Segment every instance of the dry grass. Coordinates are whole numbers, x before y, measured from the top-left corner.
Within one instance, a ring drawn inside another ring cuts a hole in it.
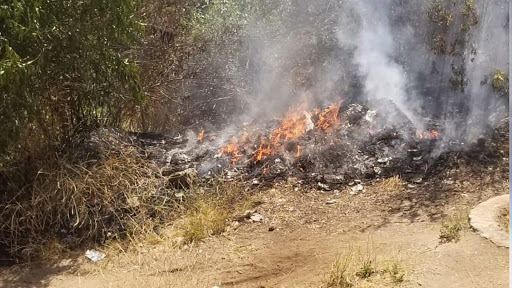
[[[192,188],[193,199],[190,199],[183,217],[178,222],[176,226],[177,230],[177,236],[182,237],[184,244],[199,241],[211,236],[218,235],[224,232],[230,216],[238,210],[242,212],[255,207],[253,206],[258,203],[256,196],[245,191],[243,185],[235,182],[225,182],[218,179],[211,183],[211,189],[202,189]]]
[[[73,155],[59,157],[55,155],[43,155],[17,167],[1,171],[0,178],[6,180],[7,186],[3,187],[7,197],[0,204],[2,223],[0,227],[0,244],[4,252],[22,260],[32,260],[69,249],[77,248],[87,244],[103,243],[110,239],[119,239],[155,232],[159,224],[169,218],[175,210],[175,203],[162,201],[155,197],[165,184],[162,179],[155,176],[153,164],[143,160],[137,147],[120,145],[101,152],[99,156],[81,160]]]
[[[214,200],[200,200],[195,203],[193,208],[188,211],[180,224],[178,224],[179,235],[183,237],[184,243],[189,243],[199,241],[210,236],[218,235],[225,231],[226,223],[229,214],[226,208]]]
[[[340,256],[336,258],[332,265],[330,270],[327,275],[326,283],[326,287],[341,288],[345,288],[352,287],[353,285],[350,278],[349,271],[353,260],[354,254],[351,248],[348,253],[344,255],[340,255]]]
[[[336,258],[327,274],[325,282],[325,287],[335,287],[339,288],[354,287],[397,287],[406,281],[406,269],[402,262],[398,257],[389,259],[379,259],[376,254],[371,245],[367,244],[367,248],[363,250],[360,248],[355,251],[352,247],[348,248],[346,253],[342,254]]]
[[[440,234],[439,238],[441,243],[456,242],[460,240],[462,232],[469,227],[469,211],[466,209],[462,209],[454,212],[450,215],[444,219],[442,221],[440,230]]]
[[[368,187],[368,189],[371,193],[380,194],[389,194],[391,195],[396,194],[400,192],[404,189],[405,185],[405,182],[398,176],[393,176],[393,177],[377,180],[372,186]]]

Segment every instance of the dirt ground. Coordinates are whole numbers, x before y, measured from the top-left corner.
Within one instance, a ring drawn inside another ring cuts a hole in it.
[[[366,191],[351,196],[348,187],[326,192],[287,183],[276,184],[274,188],[262,191],[254,198],[261,203],[256,209],[265,219],[261,222],[231,223],[225,233],[193,245],[177,248],[169,238],[148,240],[135,243],[127,250],[115,246],[99,248],[106,252],[107,258],[97,263],[89,262],[81,251],[50,263],[35,263],[5,268],[0,273],[0,287],[217,287],[325,287],[334,259],[352,259],[347,272],[355,287],[508,287],[508,249],[498,247],[467,228],[463,231],[459,242],[441,244],[439,240],[442,219],[458,211],[466,211],[488,198],[508,192],[508,169],[502,164],[492,167],[485,167],[485,171],[461,168],[445,169],[435,178],[414,185],[406,184],[403,190],[383,193],[374,182],[362,183]],[[375,270],[371,277],[364,279],[352,276],[359,270],[364,259],[371,259]],[[398,263],[404,282],[392,282],[385,272],[390,263]]]

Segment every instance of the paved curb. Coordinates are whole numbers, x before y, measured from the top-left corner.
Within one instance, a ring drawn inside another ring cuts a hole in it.
[[[499,225],[497,221],[499,213],[501,209],[509,206],[509,194],[506,194],[492,198],[476,206],[471,212],[469,216],[470,218],[470,225],[482,236],[490,240],[498,246],[509,248],[509,236]]]

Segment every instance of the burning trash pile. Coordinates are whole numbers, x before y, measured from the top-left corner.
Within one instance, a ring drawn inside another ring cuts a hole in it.
[[[377,109],[372,109],[361,103],[345,104],[340,101],[321,108],[307,109],[305,105],[292,106],[282,118],[263,122],[244,123],[229,133],[227,131],[217,132],[201,130],[196,134],[155,140],[142,139],[151,158],[159,163],[166,176],[173,175],[179,179],[184,172],[204,178],[221,176],[225,180],[254,180],[254,184],[281,178],[296,177],[306,184],[312,184],[320,182],[332,185],[345,184],[357,179],[369,179],[394,175],[400,175],[407,180],[421,179],[432,162],[432,151],[441,144],[442,134],[435,129],[434,125],[424,130],[417,130],[411,122],[391,101]],[[442,145],[457,145],[457,143],[448,143]]]

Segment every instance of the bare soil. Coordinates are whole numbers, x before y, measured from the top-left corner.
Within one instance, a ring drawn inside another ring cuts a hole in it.
[[[146,239],[133,244],[128,250],[114,244],[102,248],[107,254],[107,259],[93,264],[83,256],[83,252],[71,254],[58,260],[4,268],[0,274],[0,287],[229,287],[325,287],[325,280],[335,258],[354,249],[369,253],[382,268],[387,261],[398,261],[406,274],[402,283],[390,283],[378,273],[368,279],[354,281],[356,287],[508,287],[508,249],[496,247],[493,243],[466,229],[458,243],[439,244],[440,220],[452,212],[467,210],[479,203],[508,190],[508,170],[503,163],[483,170],[460,167],[438,171],[437,176],[414,186],[406,184],[402,190],[393,192],[373,189],[375,183],[363,183],[365,191],[356,195],[350,195],[348,187],[335,191],[323,192],[286,183],[278,184],[254,197],[262,203],[256,210],[265,217],[263,222],[230,223],[226,233],[186,247],[174,247],[171,237],[158,241]]]

